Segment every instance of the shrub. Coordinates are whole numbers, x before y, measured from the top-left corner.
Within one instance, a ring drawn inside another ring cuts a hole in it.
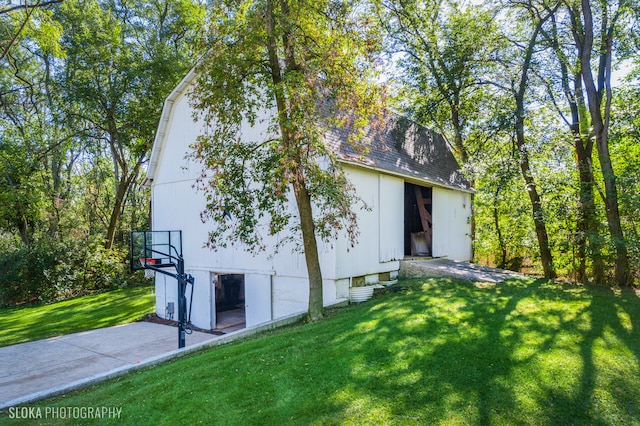
[[[117,288],[140,283],[141,276],[129,273],[125,250],[117,249],[105,250],[100,240],[76,240],[68,242],[54,242],[40,238],[29,246],[16,242],[10,244],[5,241],[0,246],[0,305],[14,305],[20,303],[41,301],[47,302],[103,290]]]

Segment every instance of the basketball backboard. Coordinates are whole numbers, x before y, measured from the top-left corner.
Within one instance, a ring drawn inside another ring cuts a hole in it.
[[[131,271],[146,269],[146,265],[151,265],[157,268],[162,267],[176,267],[178,259],[182,257],[182,231],[130,231],[130,242],[129,259]]]

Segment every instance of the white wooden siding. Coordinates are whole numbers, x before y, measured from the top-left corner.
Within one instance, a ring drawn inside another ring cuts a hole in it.
[[[433,257],[446,256],[450,259],[455,260],[466,261],[471,260],[471,239],[470,234],[471,230],[470,219],[471,211],[470,204],[470,195],[459,191],[452,190],[434,187],[432,194],[433,240],[432,245]]]
[[[399,178],[383,174],[379,174],[379,181],[379,262],[386,262],[403,259],[404,255],[403,233],[404,211],[404,180]]]

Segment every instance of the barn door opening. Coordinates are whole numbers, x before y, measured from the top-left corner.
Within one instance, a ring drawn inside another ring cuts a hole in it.
[[[404,193],[405,208],[404,209],[404,245],[405,256],[431,256],[432,252],[432,187],[424,187],[405,182]]]
[[[216,328],[228,330],[231,328],[235,329],[244,328],[246,323],[245,300],[245,278],[244,274],[216,274],[213,280],[215,292],[215,302]]]

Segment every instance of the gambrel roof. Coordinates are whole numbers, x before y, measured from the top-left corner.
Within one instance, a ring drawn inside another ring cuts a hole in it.
[[[384,125],[371,127],[365,136],[369,149],[365,155],[360,155],[347,143],[348,129],[334,129],[326,134],[327,143],[338,155],[338,161],[412,179],[425,185],[433,185],[470,192],[474,192],[468,181],[464,176],[448,145],[442,136],[399,115],[389,112],[383,119]],[[175,101],[180,97],[187,94],[190,86],[197,76],[193,68],[166,99],[155,138],[147,171],[146,184],[150,183],[154,178],[161,153],[167,141],[167,128]]]
[[[346,142],[348,138],[348,130],[340,129],[333,129],[326,137],[331,147],[342,161],[428,182],[435,185],[467,191],[473,191],[469,182],[464,176],[455,158],[443,136],[394,113],[387,113],[383,120],[383,125],[376,128],[370,128],[365,136],[365,142],[370,148],[365,155],[358,154],[354,148]]]

